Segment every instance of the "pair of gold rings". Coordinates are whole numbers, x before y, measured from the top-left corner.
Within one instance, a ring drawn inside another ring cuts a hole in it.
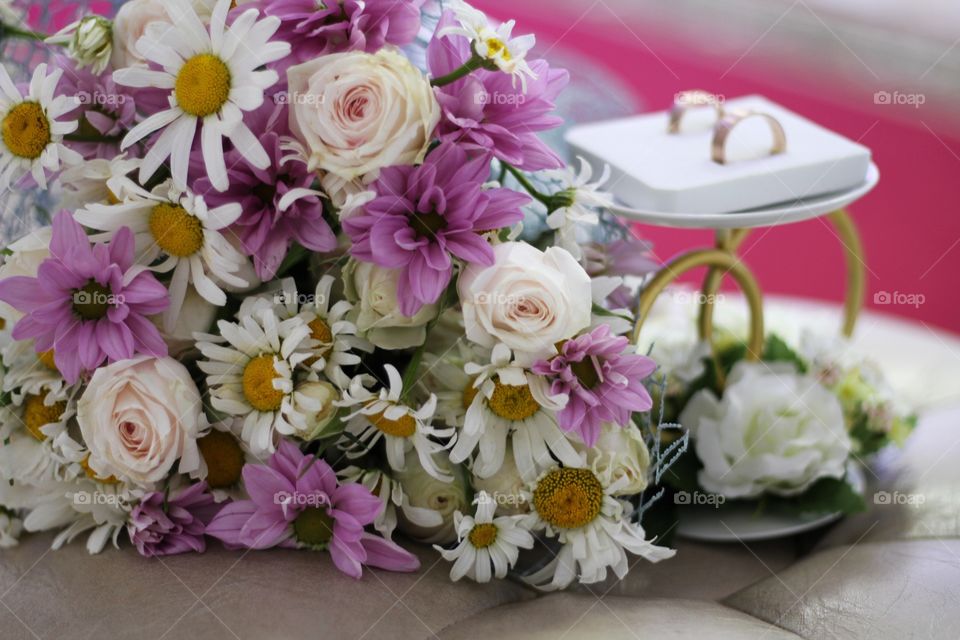
[[[722,99],[714,94],[700,90],[691,90],[678,93],[669,112],[668,134],[680,134],[682,118],[692,108],[710,107],[715,110],[717,119],[711,144],[711,159],[718,164],[727,164],[726,147],[727,141],[734,128],[745,119],[758,117],[764,119],[770,127],[773,137],[773,143],[770,154],[775,155],[785,153],[787,144],[785,132],[779,121],[769,114],[753,110],[739,109],[725,110]]]

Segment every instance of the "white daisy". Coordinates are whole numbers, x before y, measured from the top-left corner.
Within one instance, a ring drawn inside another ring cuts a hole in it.
[[[186,188],[190,152],[198,126],[206,172],[214,187],[223,192],[229,185],[221,138],[226,137],[251,165],[261,169],[269,167],[270,159],[260,142],[243,121],[242,112],[254,110],[263,105],[264,91],[278,81],[278,72],[259,68],[290,54],[290,44],[270,40],[281,24],[280,19],[272,16],[258,21],[259,12],[255,9],[246,10],[227,27],[226,20],[232,4],[231,0],[217,0],[208,30],[188,0],[168,0],[163,5],[173,23],[151,23],[135,46],[145,60],[160,66],[162,70],[132,67],[114,71],[113,78],[118,83],[130,87],[168,89],[170,108],[155,113],[129,131],[121,143],[121,149],[125,149],[154,132],[164,130],[153,142],[140,169],[141,184],[149,179],[165,159],[170,157],[172,174],[176,185]]]
[[[342,481],[360,483],[379,498],[384,506],[374,521],[373,527],[386,538],[391,539],[398,522],[398,512],[402,514],[405,520],[417,527],[425,529],[436,529],[442,526],[443,519],[440,513],[434,510],[411,505],[409,498],[403,490],[401,483],[379,469],[365,470],[352,465],[336,473]]]
[[[198,362],[199,368],[205,373],[213,408],[226,414],[243,418],[241,438],[256,456],[274,453],[277,436],[291,436],[306,429],[308,419],[296,409],[294,395],[294,370],[310,358],[310,352],[300,349],[311,333],[309,327],[298,318],[279,321],[271,309],[261,309],[242,318],[236,323],[220,320],[218,326],[221,336],[197,334],[197,347],[206,359]]]
[[[22,95],[4,68],[0,66],[0,156],[0,189],[5,190],[25,173],[31,173],[37,184],[43,189],[47,188],[46,171],[56,172],[60,170],[63,162],[69,165],[79,163],[83,156],[63,144],[63,136],[75,131],[79,125],[77,120],[57,120],[75,108],[77,103],[76,98],[69,96],[55,96],[56,88],[62,75],[62,70],[56,69],[47,76],[47,65],[41,62],[34,71],[27,95]]]
[[[506,346],[499,344],[493,350],[489,365],[468,364],[465,369],[474,381],[463,390],[463,403],[468,407],[464,422],[450,455],[451,461],[457,463],[465,461],[477,450],[472,467],[473,473],[482,478],[489,478],[498,472],[503,464],[509,437],[511,441],[515,462],[523,478],[532,482],[539,470],[554,464],[554,456],[565,464],[576,464],[579,458],[573,446],[558,426],[555,414],[563,406],[559,399],[550,396],[547,381],[512,363],[512,355]]]
[[[491,356],[490,350],[470,342],[460,340],[452,350],[440,356],[432,353],[424,354],[423,361],[424,375],[421,381],[427,388],[436,390],[438,400],[437,415],[445,424],[457,427],[463,427],[466,417],[467,411],[476,393],[473,387],[475,376],[468,375],[464,369],[469,363],[477,361],[488,361]]]
[[[140,166],[140,160],[136,158],[128,158],[124,153],[109,159],[97,158],[85,161],[66,170],[61,175],[59,181],[63,188],[62,207],[69,209],[77,209],[93,203],[119,204],[125,197],[125,188],[130,182],[126,177]]]
[[[124,529],[132,507],[141,492],[130,491],[122,484],[104,484],[86,478],[74,482],[52,482],[36,488],[38,495],[36,504],[24,520],[24,530],[32,532],[60,529],[52,544],[52,549],[56,550],[83,533],[89,532],[86,546],[89,553],[94,554],[101,552],[109,540],[117,547],[119,534]]]
[[[52,350],[37,354],[32,340],[11,341],[1,351],[4,373],[0,391],[11,394],[12,402],[20,405],[26,396],[49,392],[51,400],[65,400],[71,390],[55,366]]]
[[[330,275],[321,276],[313,294],[299,294],[292,278],[284,278],[272,292],[259,296],[245,298],[237,315],[241,316],[265,305],[272,307],[281,319],[299,317],[310,329],[311,343],[304,345],[313,352],[309,363],[314,370],[321,372],[332,382],[341,388],[346,388],[351,381],[343,370],[343,366],[353,366],[361,363],[361,358],[354,351],[372,352],[374,346],[357,335],[357,326],[346,318],[354,307],[349,301],[341,300],[332,305],[332,288],[336,278]]]
[[[550,469],[539,477],[528,496],[532,513],[525,517],[531,531],[545,530],[548,536],[557,538],[562,547],[554,559],[540,570],[524,578],[528,583],[542,590],[564,589],[576,579],[584,585],[605,580],[608,567],[622,580],[629,568],[625,550],[653,562],[673,557],[675,550],[655,545],[647,539],[640,523],[632,522],[632,506],[613,497],[621,484],[630,481],[626,477],[605,486],[601,476],[585,466]]]
[[[402,471],[405,467],[404,458],[407,451],[415,449],[424,470],[430,475],[444,482],[452,481],[452,476],[443,473],[433,459],[434,455],[445,449],[443,445],[431,438],[447,439],[453,435],[454,429],[437,429],[430,425],[436,406],[436,396],[432,394],[420,409],[415,410],[402,402],[403,383],[399,372],[391,365],[385,365],[390,384],[380,389],[379,394],[374,394],[364,386],[367,376],[357,376],[351,382],[338,406],[359,408],[344,418],[347,424],[340,446],[344,448],[348,457],[355,458],[368,453],[381,439],[385,442],[387,459],[391,469]]]
[[[576,230],[586,225],[595,226],[600,222],[597,210],[614,206],[613,195],[599,190],[610,179],[610,166],[605,164],[603,173],[597,181],[591,182],[593,174],[590,164],[582,157],[578,157],[580,164],[580,171],[576,174],[571,167],[543,172],[548,178],[559,181],[568,186],[553,197],[563,201],[564,205],[550,213],[546,220],[548,227],[556,231],[555,244],[567,250],[578,260],[582,257],[581,243]]]
[[[201,432],[197,439],[197,445],[200,455],[200,466],[190,474],[191,479],[205,480],[216,502],[222,502],[228,499],[239,500],[247,497],[242,480],[242,470],[245,465],[258,463],[263,464],[263,460],[253,455],[250,449],[240,437],[243,426],[243,419],[235,418],[212,424]]]
[[[526,61],[526,55],[534,47],[536,40],[533,33],[514,38],[512,32],[515,25],[515,19],[502,23],[495,29],[491,27],[488,17],[482,12],[460,0],[456,0],[447,6],[453,11],[460,25],[445,28],[438,33],[440,37],[447,35],[461,35],[470,39],[473,51],[491,66],[513,76],[514,84],[519,78],[525,93],[527,77],[534,79],[537,77]]]
[[[107,232],[104,237],[93,236],[95,240],[106,239],[123,227],[128,227],[134,233],[137,262],[150,265],[161,258],[160,262],[149,268],[160,273],[173,272],[169,287],[170,305],[164,313],[164,331],[173,332],[182,307],[188,284],[192,284],[198,293],[211,304],[222,306],[226,304],[226,295],[218,282],[236,287],[245,287],[249,284],[239,275],[249,260],[228,241],[225,229],[240,217],[242,210],[238,203],[229,203],[209,210],[202,196],[179,189],[169,180],[148,192],[129,180],[123,180],[124,201],[117,204],[91,204],[73,215],[81,225]]]
[[[458,540],[458,545],[453,549],[445,549],[439,546],[433,546],[445,560],[454,562],[449,577],[455,582],[465,576],[479,583],[488,583],[492,575],[499,579],[506,577],[507,573],[517,562],[520,548],[531,549],[534,544],[534,538],[524,526],[525,516],[507,516],[493,517],[497,507],[496,502],[488,493],[480,492],[476,498],[477,509],[475,517],[465,516],[458,511],[454,517]]]

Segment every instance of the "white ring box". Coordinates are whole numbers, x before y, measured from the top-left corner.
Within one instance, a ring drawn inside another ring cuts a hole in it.
[[[613,174],[606,188],[629,207],[651,211],[708,214],[739,212],[843,191],[864,184],[872,156],[868,148],[829,130],[761,96],[748,96],[724,102],[724,111],[749,110],[769,114],[779,121],[786,133],[786,152],[778,155],[769,155],[773,139],[769,125],[762,118],[749,118],[738,124],[727,141],[727,164],[720,164],[710,160],[715,115],[710,107],[702,107],[685,113],[679,133],[671,134],[667,131],[669,116],[667,111],[574,127],[567,132],[566,139],[575,154],[582,156],[599,172],[608,163]]]

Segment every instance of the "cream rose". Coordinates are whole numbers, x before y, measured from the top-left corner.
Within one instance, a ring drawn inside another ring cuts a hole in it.
[[[178,459],[180,473],[188,473],[197,469],[200,463],[196,439],[204,424],[200,393],[185,367],[171,358],[141,357],[117,362],[96,370],[77,405],[77,420],[84,440],[90,452],[89,466],[96,475],[103,478],[112,476],[143,486],[149,486],[164,479]]]
[[[412,317],[407,317],[399,311],[397,297],[397,283],[400,273],[399,269],[390,269],[367,263],[350,260],[344,268],[343,273],[345,295],[354,305],[354,320],[361,335],[379,348],[391,350],[411,348],[423,344],[426,337],[425,325],[437,316],[438,304],[425,305]]]
[[[439,526],[427,527],[412,522],[404,513],[402,509],[398,512],[400,530],[416,540],[431,544],[447,544],[457,540],[454,522],[454,514],[458,511],[465,513],[470,511],[466,491],[461,474],[453,473],[454,481],[447,483],[436,479],[424,469],[415,450],[406,455],[404,471],[398,472],[396,476],[411,506],[431,511],[439,515],[443,522]],[[451,466],[446,456],[441,455],[436,457],[437,466],[445,473],[450,473]]]
[[[733,368],[721,401],[706,389],[696,393],[680,415],[680,423],[691,430],[697,455],[705,467],[699,473],[700,484],[707,490],[731,498],[753,498],[765,492],[788,496],[799,494],[823,477],[843,478],[851,448],[839,400],[813,377],[798,374],[791,367],[741,362]]]
[[[483,346],[492,347],[500,341],[516,352],[539,354],[552,350],[556,343],[572,337],[590,324],[592,306],[591,279],[578,262],[564,249],[552,247],[543,252],[530,245],[520,242],[507,242],[494,247],[495,264],[488,267],[470,265],[461,275],[458,286],[467,338]]]
[[[122,5],[116,14],[113,25],[113,42],[111,62],[115,69],[146,64],[144,58],[136,49],[136,43],[145,33],[148,26],[152,23],[170,24],[170,19],[164,7],[164,0],[130,0]]]
[[[496,515],[516,515],[528,513],[530,506],[527,497],[527,483],[522,477],[516,463],[511,443],[507,445],[503,463],[497,472],[486,479],[473,474],[472,484],[476,493],[483,491],[496,503]]]
[[[632,424],[625,427],[604,423],[600,436],[594,446],[589,448],[578,442],[573,443],[578,452],[585,452],[587,464],[601,477],[605,479],[605,484],[614,484],[618,487],[612,494],[620,496],[640,494],[647,486],[650,463],[650,455],[641,433],[637,427]]]
[[[321,169],[349,181],[391,165],[420,163],[423,159],[440,116],[440,109],[428,80],[401,54],[386,47],[375,53],[349,52],[327,55],[290,68],[287,72],[291,130],[306,149],[310,170]]]
[[[33,231],[8,246],[10,253],[5,259],[0,269],[0,280],[15,276],[36,277],[39,266],[50,255],[49,246],[52,235],[51,227],[47,226]],[[0,316],[8,325],[20,318],[22,314],[11,306],[4,302],[0,302]]]

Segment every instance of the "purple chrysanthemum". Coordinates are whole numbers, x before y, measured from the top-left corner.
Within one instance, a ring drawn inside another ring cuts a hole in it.
[[[263,120],[253,129],[265,132],[258,137],[272,162],[263,170],[250,165],[239,151],[232,149],[225,156],[229,179],[229,188],[222,192],[216,191],[206,176],[197,180],[194,190],[203,194],[208,206],[215,207],[235,202],[241,205],[243,213],[230,228],[241,240],[244,251],[252,255],[257,274],[264,282],[273,278],[294,241],[314,252],[329,252],[337,247],[336,236],[323,216],[324,210],[321,192],[311,189],[316,177],[302,160],[288,156],[281,150],[281,137],[290,133],[285,130],[287,119],[285,107],[263,109],[251,117]],[[201,155],[198,149],[194,154],[198,159]]]
[[[204,521],[215,501],[204,482],[191,485],[174,497],[169,498],[162,492],[148,493],[131,512],[127,527],[129,536],[141,555],[149,557],[179,554],[190,551],[205,552]]]
[[[351,254],[357,259],[389,268],[403,268],[397,292],[401,313],[411,317],[424,305],[436,302],[449,283],[453,272],[453,256],[471,264],[492,265],[494,258],[491,246],[482,233],[514,224],[523,218],[521,207],[530,201],[528,197],[512,190],[502,188],[484,189],[483,184],[489,177],[490,158],[486,153],[470,160],[465,150],[451,143],[444,143],[435,149],[420,166],[398,166],[385,168],[373,186],[377,195],[360,214],[343,221],[343,228],[352,240]]]
[[[564,342],[560,347],[558,355],[549,360],[542,360],[534,364],[533,371],[551,379],[551,395],[565,394],[568,398],[566,406],[558,414],[559,425],[565,432],[577,431],[587,446],[593,446],[600,434],[602,423],[611,423],[626,427],[632,413],[650,410],[652,400],[642,381],[656,370],[656,364],[648,357],[630,352],[629,341],[626,337],[611,335],[609,325],[603,324],[585,334]]]
[[[519,168],[530,171],[563,167],[564,162],[537,136],[537,132],[552,129],[562,125],[563,119],[552,114],[557,97],[570,80],[566,70],[553,69],[543,60],[532,60],[529,65],[537,77],[526,81],[526,90],[508,74],[484,69],[476,70],[464,78],[434,89],[442,111],[442,116],[436,132],[441,140],[453,141],[470,149],[479,149],[492,152],[496,157]],[[428,66],[432,77],[441,77],[459,68],[471,58],[470,44],[464,36],[448,35],[433,38],[428,47]],[[457,22],[451,11],[446,11],[437,27],[437,32]]]
[[[83,228],[65,210],[54,218],[49,257],[39,267],[37,277],[15,276],[0,281],[0,298],[25,314],[14,327],[12,335],[15,340],[34,339],[37,353],[53,350],[56,367],[70,384],[77,380],[82,370],[91,371],[107,360],[111,362],[128,359],[139,353],[160,357],[167,356],[167,348],[157,328],[146,316],[162,313],[170,303],[167,289],[144,267],[134,265],[134,238],[130,230],[123,226],[108,244],[91,244]]]
[[[375,52],[387,44],[402,46],[412,42],[420,28],[420,9],[425,0],[341,0],[323,3],[312,0],[261,0],[259,6],[265,15],[280,18],[281,26],[276,38],[292,45],[292,57],[284,62],[301,62],[334,52],[357,51]]]
[[[383,507],[383,503],[366,488],[356,483],[340,484],[333,470],[324,460],[303,454],[297,446],[283,439],[267,465],[247,464],[243,471],[244,486],[251,499],[230,503],[217,514],[207,527],[206,533],[223,541],[227,546],[260,549],[276,547],[293,548],[303,547],[329,551],[336,567],[349,576],[360,578],[363,565],[404,572],[414,571],[420,566],[417,558],[394,543],[365,531],[365,527],[372,524]]]
[[[109,71],[99,75],[93,73],[87,68],[78,68],[74,62],[65,56],[56,56],[55,65],[64,70],[62,90],[64,94],[77,96],[78,108],[68,115],[80,123],[76,136],[99,137],[116,140],[112,142],[70,142],[70,146],[86,159],[101,158],[111,158],[119,152],[119,141],[123,134],[134,126],[137,111],[134,96],[130,89],[116,84]]]

